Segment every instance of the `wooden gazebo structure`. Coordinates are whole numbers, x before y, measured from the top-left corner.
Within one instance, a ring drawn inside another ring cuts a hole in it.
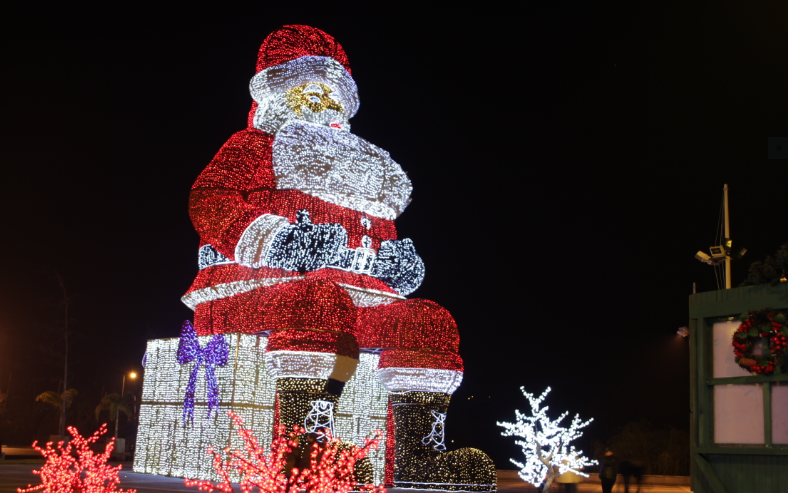
[[[736,364],[731,341],[733,333],[740,324],[739,316],[744,312],[769,308],[788,314],[788,282],[774,286],[759,285],[692,294],[689,299],[691,359],[691,438],[692,492],[697,493],[788,493],[788,363],[782,370],[771,375],[753,375]]]

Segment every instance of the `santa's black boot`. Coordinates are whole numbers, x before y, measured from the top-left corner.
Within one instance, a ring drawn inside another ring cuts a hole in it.
[[[308,431],[315,431],[325,427],[333,432],[333,420],[338,409],[337,405],[345,383],[334,379],[290,378],[276,378],[275,427],[281,425],[285,427],[285,432],[292,431],[294,425],[302,426]],[[357,485],[363,485],[373,483],[373,471],[370,459],[366,457],[357,461],[354,468]],[[339,448],[348,447],[351,444],[342,444]]]
[[[444,423],[451,394],[436,392],[409,391],[389,393],[390,411],[387,446],[394,448],[393,467],[393,486],[404,488],[476,491],[495,491],[497,487],[497,477],[494,463],[484,452],[473,448],[465,448],[450,452],[444,452]]]
[[[292,431],[294,425],[305,427],[308,432],[321,427],[333,428],[333,417],[337,410],[337,404],[344,384],[335,380],[308,378],[276,378],[275,426],[283,425],[286,432]]]

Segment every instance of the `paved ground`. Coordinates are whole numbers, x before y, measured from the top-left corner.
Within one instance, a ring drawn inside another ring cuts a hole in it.
[[[519,480],[499,479],[498,484],[498,491],[501,493],[536,493],[540,491],[531,485]],[[640,489],[640,493],[677,493],[681,492],[688,493],[691,491],[689,486],[665,485],[643,485]],[[588,483],[579,483],[577,489],[578,493],[602,493],[601,484]],[[553,484],[550,491],[552,492],[559,493],[563,491],[561,485]],[[623,484],[616,484],[613,490],[616,493],[623,493],[624,489]],[[630,487],[630,493],[636,493],[636,488]]]
[[[2,451],[6,456],[29,456],[41,458],[41,454],[31,447],[13,447],[3,446]]]
[[[136,473],[130,472],[131,462],[125,463],[120,473],[121,482],[120,487],[124,489],[137,489],[138,493],[185,492],[197,493],[197,488],[186,488],[182,479]],[[41,464],[19,463],[4,463],[0,460],[0,493],[16,493],[17,489],[26,487],[30,484],[39,484],[38,477],[32,474],[32,470]],[[537,493],[535,488],[519,480],[501,480],[499,484],[499,492],[504,493]],[[641,493],[667,493],[690,492],[689,486],[645,485],[641,487]],[[593,484],[580,484],[578,490],[581,493],[601,492],[601,486]],[[414,492],[423,490],[390,489],[391,492]],[[624,493],[623,485],[617,485],[614,490],[617,493]],[[551,491],[559,492],[562,490],[555,484]],[[632,493],[636,493],[631,488]]]
[[[120,473],[121,482],[120,487],[124,489],[137,489],[139,493],[156,493],[169,491],[176,492],[197,492],[197,488],[186,488],[182,479],[126,472],[131,470],[131,463],[125,463]],[[0,461],[0,493],[15,493],[19,487],[24,488],[31,484],[40,484],[38,476],[32,474],[32,470],[42,464],[4,464]]]

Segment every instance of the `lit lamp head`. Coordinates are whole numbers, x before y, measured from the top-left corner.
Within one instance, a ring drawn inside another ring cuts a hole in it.
[[[711,258],[716,260],[717,259],[724,259],[726,256],[726,250],[724,246],[720,245],[721,246],[714,246],[710,247]]]
[[[724,249],[724,254],[729,257],[733,256],[738,259],[741,259],[747,251],[747,248],[741,247],[735,255],[733,253],[732,240],[728,238],[723,238],[723,244],[719,247],[712,247],[712,249],[717,249],[721,248]]]
[[[702,262],[710,264],[712,263],[712,258],[708,255],[702,251],[699,251],[695,254],[695,258]]]
[[[734,257],[740,260],[748,250],[742,246],[737,253],[732,257],[732,240],[724,237],[722,245],[714,246],[710,247],[711,256],[699,250],[695,255],[695,258],[702,262],[712,265],[719,264],[726,260]]]
[[[135,372],[131,372],[130,371],[129,376],[131,379],[135,379],[137,377],[137,373]]]
[[[718,264],[724,261],[728,257],[725,246],[719,245],[721,246],[714,246],[710,247],[710,251],[711,255],[706,254],[705,252],[699,251],[695,254],[695,258],[702,262],[712,265]]]
[[[688,327],[680,327],[677,332],[677,334],[683,337],[687,337],[689,335],[689,331]]]

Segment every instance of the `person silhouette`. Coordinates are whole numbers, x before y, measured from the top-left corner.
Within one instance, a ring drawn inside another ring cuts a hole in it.
[[[603,493],[611,493],[617,477],[619,466],[619,462],[617,458],[611,450],[607,449],[604,457],[600,464],[599,475],[601,481]]]

